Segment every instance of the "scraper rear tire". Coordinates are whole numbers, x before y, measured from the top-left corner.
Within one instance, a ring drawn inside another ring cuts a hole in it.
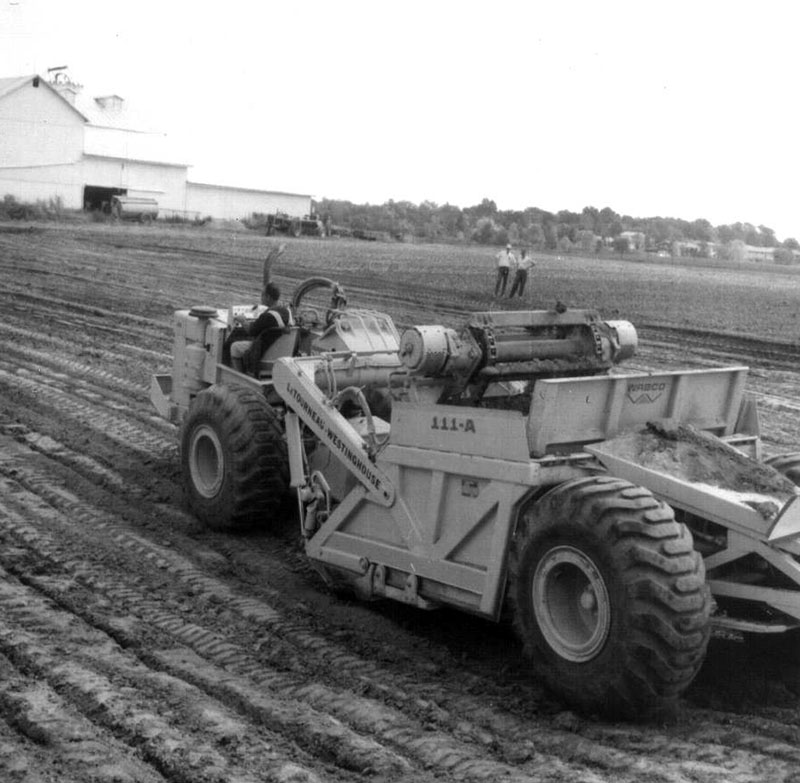
[[[535,671],[550,689],[581,711],[617,718],[673,716],[679,695],[688,687],[704,660],[709,635],[710,593],[705,583],[703,560],[694,550],[690,531],[675,520],[671,507],[655,499],[648,490],[612,477],[590,477],[567,482],[548,492],[523,512],[509,554],[509,595],[515,626]]]

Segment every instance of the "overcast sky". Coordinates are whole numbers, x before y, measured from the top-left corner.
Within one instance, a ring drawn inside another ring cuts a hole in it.
[[[0,0],[0,76],[23,75],[62,65],[93,94],[117,93],[158,122],[189,164],[191,179],[375,203],[392,199],[469,206],[491,197],[502,210],[537,206],[551,211],[608,206],[623,214],[709,219],[714,224],[742,221],[773,227],[779,238],[800,237],[800,213],[796,194],[800,177],[799,140],[800,4],[795,2],[560,0],[519,0],[273,1],[137,0],[133,2],[66,0]]]

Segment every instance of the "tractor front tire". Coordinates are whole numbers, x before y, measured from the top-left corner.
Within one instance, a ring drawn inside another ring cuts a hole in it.
[[[603,476],[572,480],[551,490],[522,513],[509,555],[509,594],[515,625],[536,673],[550,689],[579,710],[615,718],[664,718],[674,715],[679,695],[686,689],[702,665],[708,644],[711,601],[701,557],[694,550],[690,530],[675,520],[672,509],[643,488],[615,478]]]
[[[800,452],[794,452],[774,456],[764,460],[765,464],[770,465],[781,473],[794,483],[800,486]]]
[[[268,524],[282,509],[288,493],[288,457],[284,433],[276,410],[258,393],[249,389],[217,385],[201,391],[193,401],[182,427],[181,440],[181,465],[184,485],[189,505],[195,515],[211,529],[228,531],[246,529]]]

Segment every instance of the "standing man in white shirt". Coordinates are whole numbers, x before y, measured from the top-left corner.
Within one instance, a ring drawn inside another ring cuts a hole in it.
[[[496,256],[497,264],[497,272],[495,290],[495,297],[504,295],[508,279],[510,269],[512,266],[516,267],[516,260],[512,251],[512,246],[509,242],[504,250],[499,251]]]

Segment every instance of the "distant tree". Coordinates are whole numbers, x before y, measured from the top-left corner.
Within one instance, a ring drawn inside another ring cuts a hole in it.
[[[561,210],[557,213],[556,217],[559,223],[569,224],[577,228],[579,224],[581,216],[577,213],[567,210]]]
[[[718,236],[718,241],[723,245],[727,245],[732,241],[737,238],[734,228],[730,225],[721,225],[716,228]]]
[[[708,220],[702,219],[698,219],[689,224],[689,228],[686,237],[701,242],[710,242],[714,240],[714,229]]]
[[[596,237],[593,230],[584,229],[577,231],[577,238],[576,236],[577,243],[581,250],[586,253],[590,253],[594,250]]]
[[[516,223],[519,226],[523,226],[527,224],[525,213],[523,211],[515,210],[505,210],[497,212],[495,219],[502,224],[510,227],[511,225]]]
[[[573,243],[570,239],[568,235],[564,235],[558,239],[557,247],[560,252],[565,253],[570,253],[573,247]]]
[[[606,236],[615,237],[619,236],[624,229],[622,221],[618,216],[608,224]]]
[[[598,224],[595,228],[595,232],[602,238],[614,235],[613,228],[615,224],[619,224],[619,229],[615,234],[619,234],[622,230],[619,220],[619,216],[615,211],[608,207],[604,207],[599,211],[598,218]]]
[[[627,237],[618,236],[614,238],[612,245],[615,251],[622,256],[629,250],[629,242]]]
[[[491,245],[500,244],[505,244],[508,240],[508,234],[506,229],[497,223],[492,218],[486,217],[478,220],[471,236],[472,240],[478,243]]]
[[[763,225],[758,225],[758,231],[761,237],[761,244],[765,247],[775,247],[779,244],[775,236],[774,230]]]
[[[786,265],[796,263],[796,260],[794,254],[791,249],[784,247],[777,247],[774,251],[774,259],[776,264]]]
[[[496,231],[496,227],[493,220],[488,217],[483,217],[478,220],[472,233],[471,238],[473,241],[481,244],[493,244]]]
[[[746,244],[744,240],[740,239],[735,239],[728,244],[728,259],[739,262],[746,260]]]
[[[673,219],[656,217],[647,220],[641,229],[646,235],[650,244],[657,246],[668,243],[672,243],[686,238],[685,234],[676,223]]]
[[[598,209],[592,206],[588,206],[583,208],[580,219],[580,229],[597,233],[600,221],[600,213]]]
[[[535,250],[542,250],[545,246],[545,235],[541,225],[535,223],[529,225],[521,231],[521,240]]]
[[[465,210],[476,218],[487,217],[494,217],[498,211],[496,203],[492,200],[487,198],[484,198],[479,205],[468,208]]]
[[[762,236],[756,227],[746,222],[743,226],[744,235],[742,238],[747,245],[756,246],[762,246]]]
[[[415,230],[413,225],[410,220],[404,218],[394,221],[391,233],[394,238],[406,242],[411,241],[415,235]]]
[[[648,249],[662,249],[678,242],[696,242],[701,255],[712,242],[716,247],[715,252],[732,257],[742,256],[744,252],[734,242],[764,247],[800,250],[800,242],[793,237],[781,242],[776,238],[774,230],[766,226],[740,222],[713,227],[708,220],[701,218],[692,221],[668,217],[635,217],[619,214],[609,207],[584,206],[580,213],[565,209],[554,213],[535,207],[528,207],[523,210],[499,210],[492,199],[484,198],[479,204],[466,208],[426,201],[418,205],[411,202],[390,200],[381,205],[357,204],[345,200],[320,199],[313,202],[316,213],[329,218],[334,226],[379,231],[408,242],[414,238],[446,241],[456,239],[492,244],[504,243],[509,237],[515,242],[523,242],[538,249],[556,250],[564,237],[584,249],[590,245],[587,231],[604,241],[618,237],[624,231],[642,232],[646,235]]]
[[[725,260],[729,260],[731,255],[730,248],[730,244],[722,245],[724,244],[717,244],[716,249],[716,255],[718,259]]]
[[[555,250],[557,246],[558,238],[556,231],[556,226],[553,220],[546,220],[542,225],[545,241],[545,248]]]
[[[566,236],[573,244],[576,241],[578,229],[575,223],[560,222],[557,227],[556,232],[559,240]]]
[[[542,226],[547,222],[551,222],[555,219],[553,214],[535,207],[530,207],[523,211],[525,223],[530,225],[535,224]]]
[[[450,236],[456,236],[459,232],[463,232],[465,227],[464,222],[464,217],[461,209],[456,206],[445,204],[438,208],[438,215],[445,233]]]

